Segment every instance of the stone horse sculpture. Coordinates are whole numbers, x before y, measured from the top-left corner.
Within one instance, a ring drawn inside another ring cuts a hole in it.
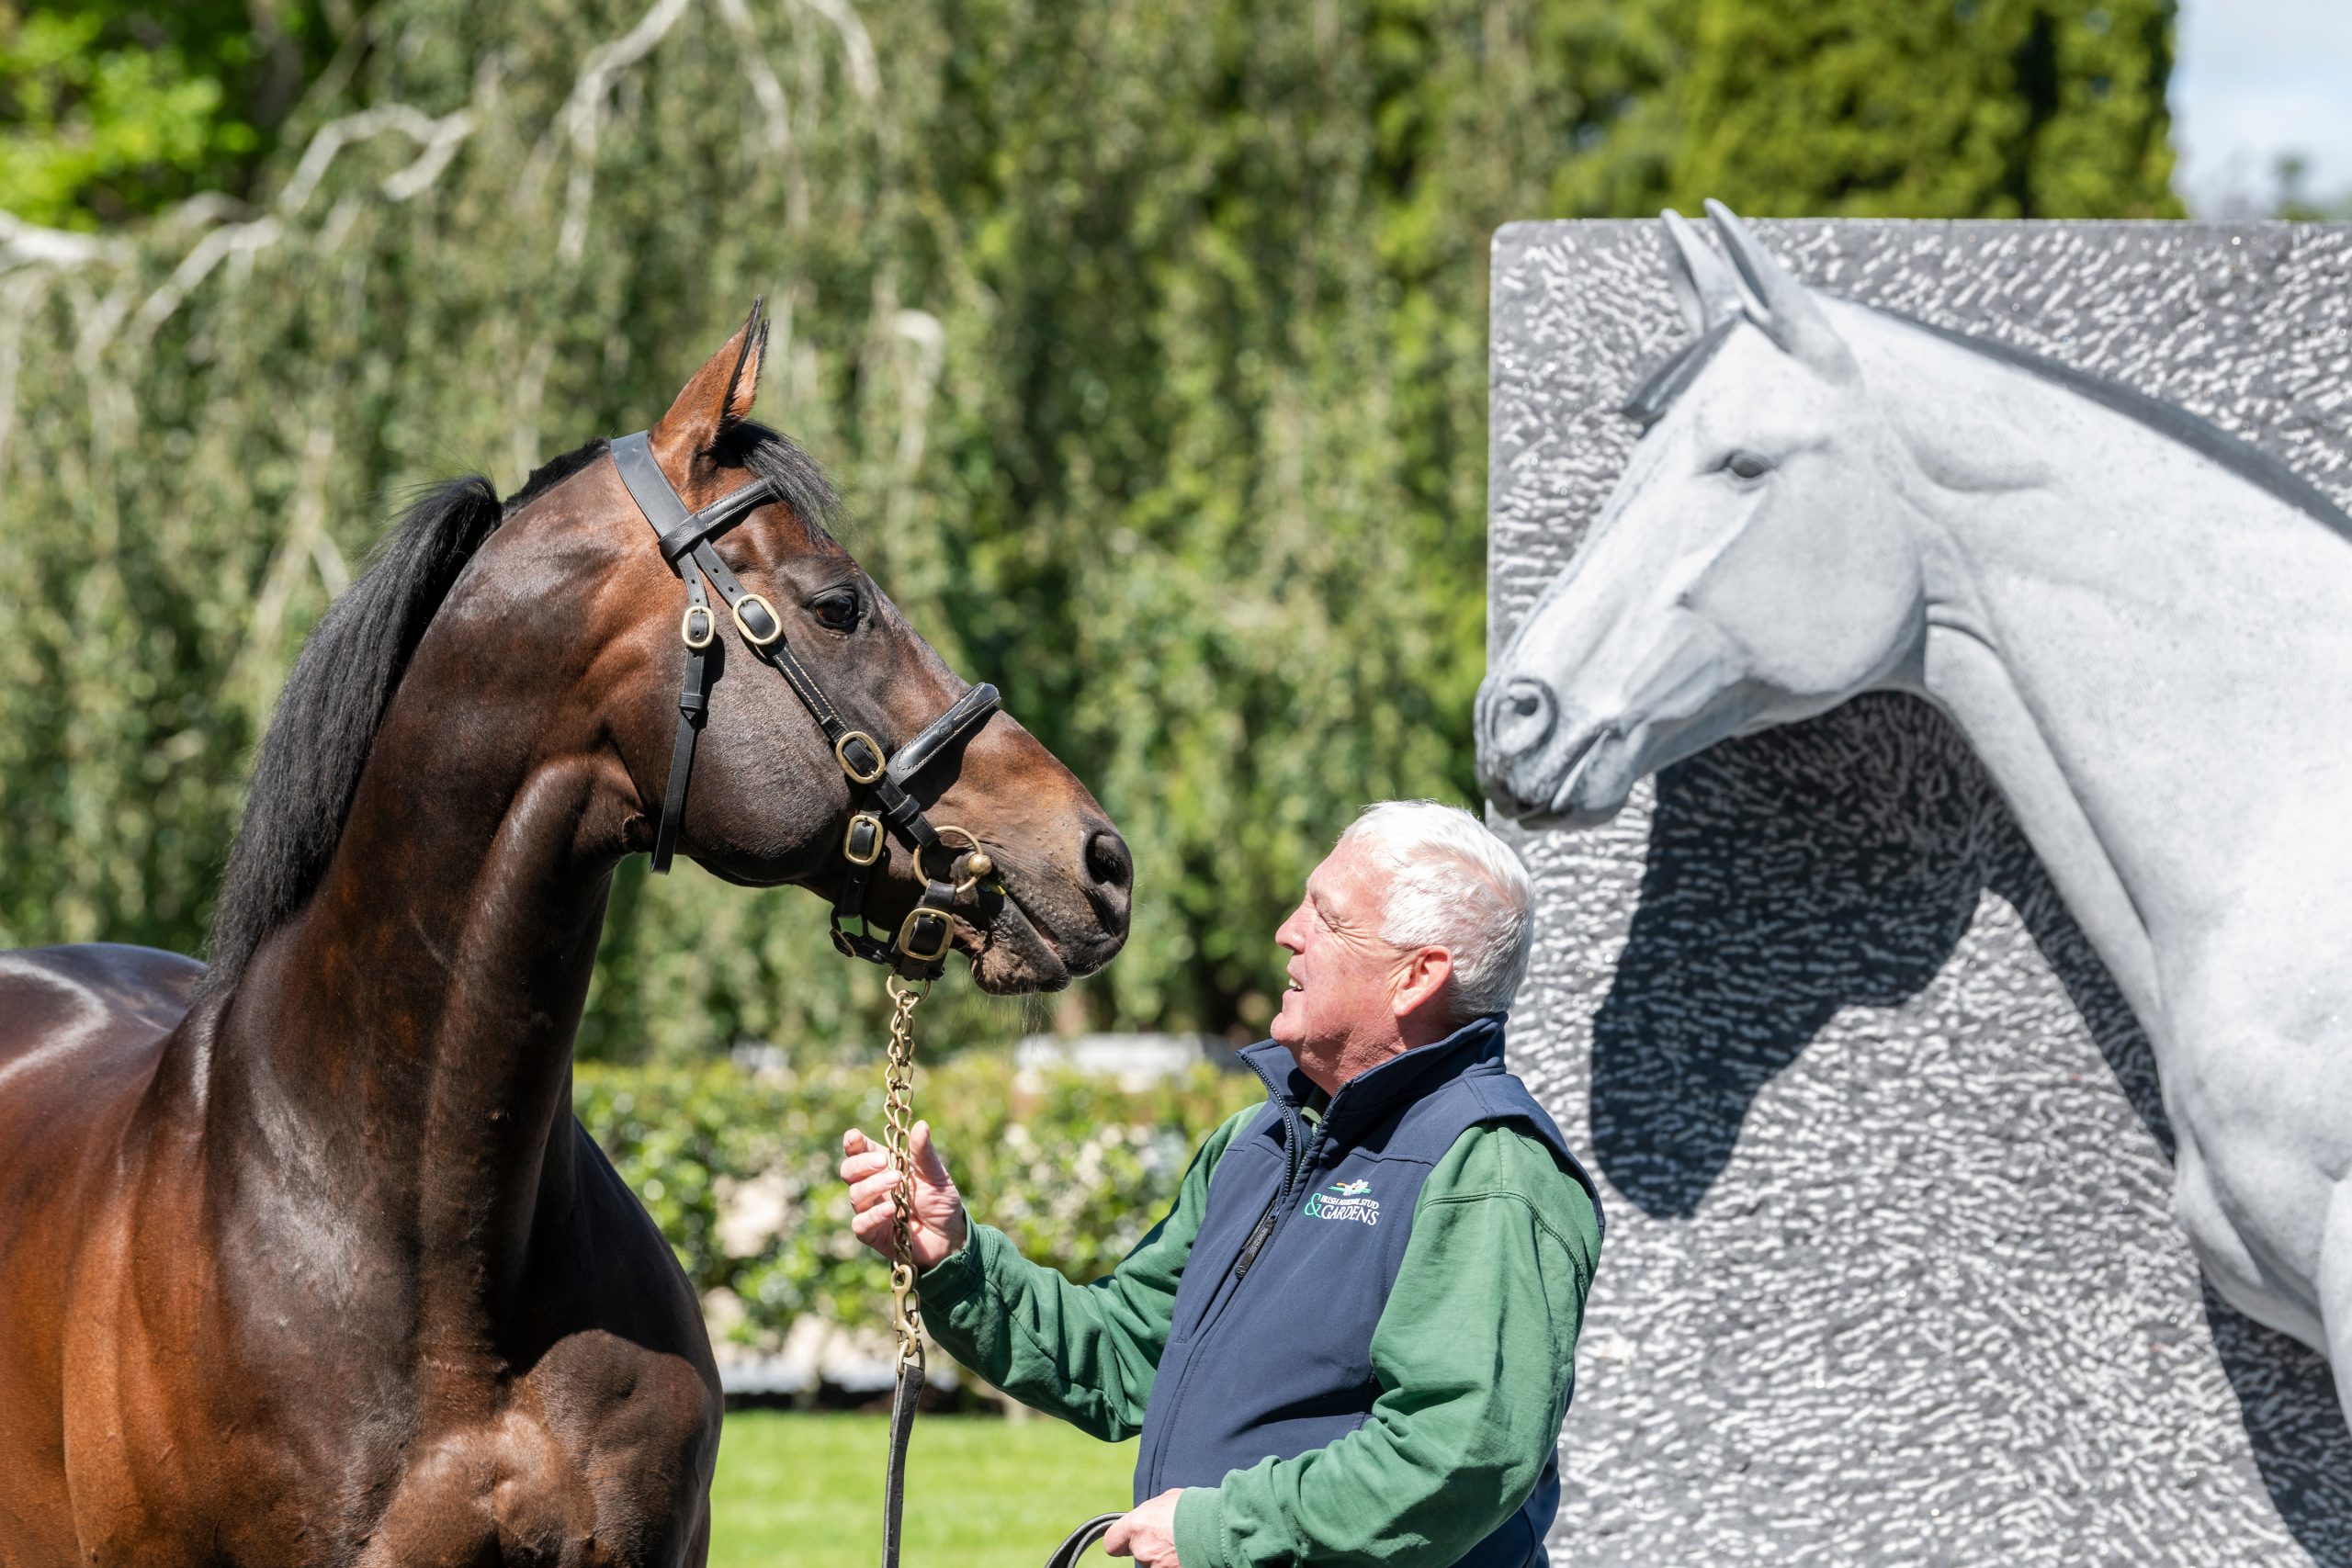
[[[706,1559],[721,1398],[697,1300],[659,1231],[571,1113],[571,1053],[615,870],[631,853],[676,847],[727,882],[835,888],[872,750],[906,768],[903,800],[967,827],[997,874],[924,948],[955,944],[989,991],[1048,990],[1108,961],[1128,928],[1129,852],[1084,786],[1010,716],[993,712],[924,762],[911,741],[935,715],[981,706],[825,529],[831,492],[805,455],[748,420],[766,334],[755,312],[642,441],[594,442],[548,465],[503,506],[481,479],[455,480],[414,506],[382,558],[329,612],[304,649],[262,749],[213,930],[212,966],[148,950],[95,945],[0,954],[0,1568],[695,1568]],[[727,606],[694,609],[632,492],[666,484],[690,507],[741,497],[731,529],[707,541]],[[948,868],[879,846],[862,861],[860,907],[888,927],[909,919]],[[834,717],[872,739],[830,747],[811,704],[760,666],[780,642]],[[678,813],[664,810],[682,707],[701,734]]]
[[[1911,691],[1937,704],[1968,737],[2150,1037],[2177,1148],[2174,1210],[2216,1289],[2233,1306],[2330,1356],[2340,1402],[2352,1413],[2352,520],[2285,467],[2181,411],[2027,354],[1808,290],[1766,252],[1729,210],[1707,204],[1728,263],[1676,213],[1663,215],[1672,289],[1697,338],[1650,377],[1624,409],[1647,428],[1576,560],[1540,597],[1483,685],[1477,714],[1480,777],[1498,807],[1528,825],[1591,826],[1617,813],[1640,778],[1724,738],[1817,715],[1866,690]]]

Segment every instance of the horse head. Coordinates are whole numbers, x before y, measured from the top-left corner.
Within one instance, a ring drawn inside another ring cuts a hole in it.
[[[1623,407],[1645,430],[1577,558],[1542,594],[1482,686],[1477,704],[1478,771],[1487,794],[1510,817],[1532,823],[1590,826],[1620,811],[1639,779],[1724,737],[1815,715],[1916,666],[1925,630],[1921,561],[1897,520],[1906,455],[1895,430],[1869,399],[1856,358],[1818,299],[1764,251],[1733,213],[1712,200],[1707,209],[1731,265],[1674,211],[1663,214],[1669,276],[1684,318],[1701,335],[1652,375]]]
[[[967,849],[986,851],[978,898],[958,899],[952,939],[985,990],[1048,990],[1100,967],[1122,946],[1128,925],[1132,867],[1127,847],[1084,784],[1007,713],[988,710],[901,780],[908,800],[955,838],[919,855],[886,846],[878,826],[859,841],[851,817],[871,807],[854,767],[871,753],[840,753],[812,710],[829,705],[842,727],[894,755],[969,691],[826,527],[834,500],[822,477],[797,448],[748,419],[763,358],[765,328],[755,307],[752,319],[694,375],[648,436],[646,448],[684,508],[697,510],[765,479],[768,499],[708,542],[750,599],[688,612],[688,591],[662,551],[620,468],[599,446],[565,462],[578,467],[534,482],[478,565],[512,560],[519,598],[568,607],[560,636],[593,655],[580,661],[572,704],[606,740],[609,794],[627,851],[653,846],[680,728],[681,676],[698,635],[710,669],[674,848],[722,879],[749,886],[796,884],[834,897],[842,888],[851,845],[880,852],[853,909],[887,935],[914,907],[930,879],[956,880]],[[814,701],[763,664],[757,636],[783,644],[818,694]]]

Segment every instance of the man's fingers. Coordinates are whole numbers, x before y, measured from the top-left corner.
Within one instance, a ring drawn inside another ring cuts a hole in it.
[[[952,1186],[952,1180],[943,1159],[933,1144],[931,1127],[927,1121],[919,1121],[912,1131],[910,1146],[917,1174],[922,1180],[939,1187]]]
[[[877,1201],[888,1200],[895,1189],[896,1175],[887,1168],[851,1183],[850,1195],[854,1208],[863,1211]]]
[[[874,1207],[856,1213],[852,1220],[853,1233],[861,1243],[888,1254],[893,1246],[892,1226],[896,1209],[887,1200]]]
[[[840,1174],[843,1180],[852,1184],[890,1168],[890,1163],[887,1155],[878,1151],[870,1151],[844,1157],[840,1166]]]
[[[843,1153],[849,1156],[875,1150],[877,1146],[859,1129],[853,1127],[844,1132],[842,1140]]]
[[[1106,1555],[1116,1557],[1127,1557],[1132,1555],[1132,1531],[1130,1523],[1132,1515],[1123,1517],[1110,1528],[1102,1541],[1102,1549]]]

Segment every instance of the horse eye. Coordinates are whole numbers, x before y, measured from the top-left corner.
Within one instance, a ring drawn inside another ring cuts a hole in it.
[[[1734,453],[1726,458],[1723,466],[1738,479],[1751,480],[1761,477],[1771,469],[1772,466],[1768,460],[1752,453],[1742,451]]]
[[[810,608],[820,625],[831,629],[844,631],[854,629],[859,618],[860,604],[856,593],[848,590],[838,590],[820,596],[812,602]]]

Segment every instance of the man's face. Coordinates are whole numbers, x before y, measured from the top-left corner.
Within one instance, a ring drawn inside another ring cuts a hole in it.
[[[1343,840],[1309,875],[1303,900],[1276,931],[1275,941],[1294,955],[1286,966],[1291,980],[1271,1030],[1272,1038],[1288,1048],[1317,1082],[1343,1065],[1362,1068],[1357,1059],[1371,1050],[1392,1051],[1396,1022],[1392,1005],[1400,952],[1378,934],[1390,874],[1356,845]]]

